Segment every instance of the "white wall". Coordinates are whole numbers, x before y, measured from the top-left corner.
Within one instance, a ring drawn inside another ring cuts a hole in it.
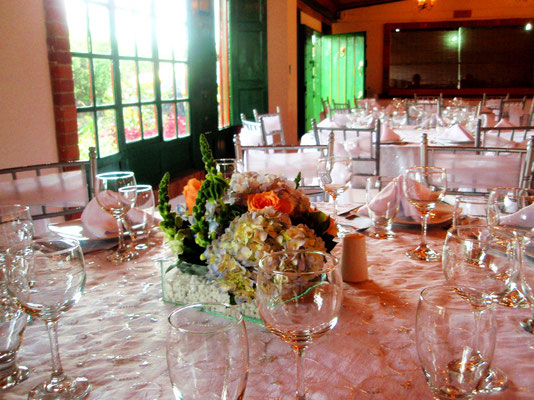
[[[47,54],[43,0],[0,0],[0,155],[0,168],[58,161],[50,78]]]
[[[366,32],[367,49],[366,87],[370,93],[382,93],[383,49],[383,28],[385,23],[408,23],[430,21],[439,21],[462,20],[453,18],[453,10],[472,10],[472,18],[463,18],[467,20],[520,18],[532,18],[534,23],[534,0],[436,0],[434,8],[427,10],[418,10],[415,0],[406,0],[398,2],[349,10],[342,12],[339,21],[333,25],[333,34],[356,32]]]

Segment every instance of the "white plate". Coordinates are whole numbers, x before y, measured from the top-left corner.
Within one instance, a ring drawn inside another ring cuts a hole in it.
[[[59,223],[52,223],[48,225],[48,229],[52,232],[62,237],[66,238],[75,239],[79,241],[85,253],[86,252],[104,249],[108,249],[114,247],[118,242],[118,235],[111,235],[106,238],[98,238],[94,236],[84,228],[82,221],[78,219],[70,221],[67,221]]]
[[[453,212],[454,206],[448,204],[442,203],[437,206],[435,210],[431,212],[428,222],[428,226],[444,225],[448,224],[452,222]],[[402,225],[416,225],[420,226],[422,221],[418,220],[414,220],[410,217],[397,217],[394,221],[395,224]]]

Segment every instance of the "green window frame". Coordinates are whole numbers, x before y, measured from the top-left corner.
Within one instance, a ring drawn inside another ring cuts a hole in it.
[[[191,135],[190,118],[188,39],[188,29],[189,17],[187,0],[67,0],[66,4],[74,81],[74,91],[78,116],[80,159],[88,158],[88,147],[97,146],[99,158],[113,156],[128,148],[140,147],[149,143],[179,141]]]

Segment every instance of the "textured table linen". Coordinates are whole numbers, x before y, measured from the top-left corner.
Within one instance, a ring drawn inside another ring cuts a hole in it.
[[[312,392],[310,399],[333,400],[344,399],[432,399],[419,365],[415,348],[415,313],[419,292],[423,287],[444,282],[439,263],[416,262],[406,258],[404,253],[419,241],[419,226],[399,229],[396,239],[383,241],[366,238],[370,281],[359,284],[345,284],[343,306],[338,324],[335,329],[311,345],[305,356],[304,364],[306,385]],[[153,259],[164,256],[166,251],[158,234],[156,245],[135,261],[116,266],[105,261],[106,251],[86,254],[87,286],[79,303],[61,318],[59,332],[60,353],[65,371],[72,376],[85,375],[93,385],[89,399],[173,399],[166,367],[165,348],[167,317],[173,307],[161,301],[160,271]],[[250,353],[250,371],[245,400],[294,399],[295,381],[294,358],[289,346],[268,332],[261,324],[247,323]],[[498,342],[494,364],[507,373],[511,381],[510,388],[503,393],[486,397],[493,399],[521,399],[534,398],[534,338],[520,329],[518,322],[529,315],[529,311],[499,308]],[[29,366],[31,373],[29,379],[8,391],[0,393],[0,398],[8,400],[25,398],[28,391],[50,374],[50,353],[48,339],[43,322],[37,319],[27,327],[18,358],[19,364]],[[432,227],[429,233],[430,245],[441,248],[445,231],[442,227]],[[340,255],[342,249],[338,246],[333,253]]]

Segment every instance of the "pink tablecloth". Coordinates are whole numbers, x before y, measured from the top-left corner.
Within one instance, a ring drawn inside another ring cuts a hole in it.
[[[370,282],[345,285],[343,309],[337,327],[309,348],[304,363],[306,384],[314,393],[310,398],[314,400],[379,399],[406,399],[423,400],[432,398],[418,363],[414,342],[415,310],[419,292],[423,287],[445,281],[439,264],[410,261],[403,254],[419,241],[419,227],[401,229],[396,239],[387,241],[367,239]],[[86,255],[87,271],[87,286],[81,301],[60,320],[59,340],[64,369],[70,374],[87,376],[93,385],[90,399],[172,399],[172,392],[166,368],[165,350],[166,318],[173,306],[162,303],[159,270],[153,259],[165,255],[158,235],[158,246],[151,249],[136,261],[117,266],[105,262],[106,250]],[[259,324],[248,323],[250,354],[250,371],[245,400],[294,399],[294,360],[288,345],[283,343]],[[515,310],[500,308],[497,351],[494,364],[507,373],[511,381],[510,389],[487,399],[521,399],[534,398],[534,364],[532,360],[534,337],[521,330],[517,323],[529,314],[529,310]],[[31,375],[26,382],[0,395],[3,400],[22,399],[30,389],[49,374],[50,366],[49,346],[44,324],[37,320],[27,327],[18,362],[31,368]],[[441,246],[445,231],[442,227],[430,228],[430,244],[437,248]],[[340,255],[340,247],[334,252]]]

